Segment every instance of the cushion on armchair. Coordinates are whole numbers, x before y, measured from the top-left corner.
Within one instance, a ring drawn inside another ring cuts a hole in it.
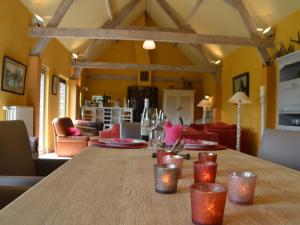
[[[81,134],[79,129],[74,127],[68,127],[67,129],[68,135],[73,136],[80,136]]]

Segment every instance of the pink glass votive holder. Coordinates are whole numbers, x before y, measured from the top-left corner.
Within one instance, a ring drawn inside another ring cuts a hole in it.
[[[214,183],[217,171],[217,163],[213,162],[200,162],[196,161],[198,162],[194,162],[194,183]]]
[[[223,218],[226,201],[227,190],[223,185],[214,183],[209,183],[203,184],[200,183],[191,185],[191,200],[192,218],[192,222],[197,225],[221,225],[223,221]]]
[[[182,176],[182,172],[183,164],[184,159],[183,156],[179,155],[164,155],[162,158],[162,163],[165,164],[175,164],[179,169],[179,178],[183,177]]]
[[[201,162],[208,162],[208,161],[212,162],[216,162],[217,160],[217,155],[216,153],[208,152],[200,152],[198,155],[198,161]]]
[[[163,164],[162,160],[164,155],[174,155],[174,152],[170,152],[162,150],[157,150],[156,155],[157,160],[157,164]]]
[[[257,175],[251,172],[240,172],[234,171],[228,174],[228,197],[230,201],[230,202],[241,205],[251,205],[253,202],[255,190]]]
[[[154,165],[155,186],[155,191],[159,193],[166,194],[176,193],[177,192],[177,188],[179,173],[179,168],[174,164],[163,164],[159,165]]]

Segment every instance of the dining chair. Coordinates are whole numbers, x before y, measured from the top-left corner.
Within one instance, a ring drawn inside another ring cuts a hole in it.
[[[296,170],[300,170],[300,132],[296,131],[289,131],[269,129],[265,129],[262,139],[258,155],[261,158]]]
[[[140,134],[141,124],[138,122],[123,122],[121,123],[120,124],[120,138],[127,138],[140,139],[141,135]]]
[[[67,161],[64,159],[41,159],[32,151],[26,127],[24,122],[16,120],[17,121],[0,121],[0,197],[0,209],[16,198],[42,179],[42,178],[50,173]]]

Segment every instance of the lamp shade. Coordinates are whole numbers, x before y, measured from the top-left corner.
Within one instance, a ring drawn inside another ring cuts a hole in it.
[[[251,102],[247,95],[243,92],[237,92],[229,99],[229,103],[236,104],[240,103],[243,104],[250,104]]]
[[[202,99],[197,105],[197,107],[211,107],[211,105],[208,100],[209,99]]]
[[[156,48],[155,42],[152,40],[145,40],[143,44],[143,48],[147,50],[152,50]]]

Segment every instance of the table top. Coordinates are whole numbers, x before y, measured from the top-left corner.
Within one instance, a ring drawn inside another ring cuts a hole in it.
[[[190,151],[192,159],[184,161],[183,178],[179,180],[177,193],[167,195],[156,193],[154,189],[154,179],[153,164],[157,161],[151,157],[151,151],[144,149],[104,149],[96,147],[90,147],[85,151],[74,158],[36,185],[5,208],[0,211],[0,224],[11,225],[92,225],[100,224],[107,225],[182,225],[191,224],[190,186],[193,182],[193,168],[192,164],[197,158],[197,151]],[[234,170],[250,170],[258,175],[254,205],[246,206],[233,205],[227,199],[223,224],[246,225],[254,225],[258,224],[269,225],[294,225],[300,223],[300,173],[296,171],[250,156],[231,150],[218,151],[218,170],[216,182],[227,186],[226,181],[228,172]]]

